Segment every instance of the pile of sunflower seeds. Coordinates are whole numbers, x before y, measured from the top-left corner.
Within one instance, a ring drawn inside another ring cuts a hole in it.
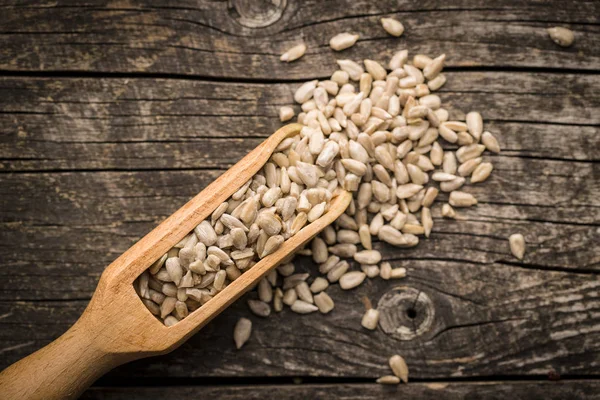
[[[305,126],[298,136],[284,140],[261,171],[172,249],[153,264],[136,282],[136,290],[150,311],[170,327],[208,301],[221,290],[303,227],[327,212],[331,200],[342,190],[353,192],[353,200],[346,212],[297,254],[310,256],[319,267],[320,277],[294,270],[293,255],[262,279],[257,286],[258,299],[247,300],[251,312],[260,317],[268,317],[272,311],[281,312],[285,305],[297,314],[330,313],[336,305],[326,290],[335,283],[345,290],[356,288],[368,278],[399,279],[406,276],[406,268],[393,268],[373,246],[373,238],[401,248],[417,246],[421,237],[429,237],[433,230],[432,208],[441,191],[447,199],[440,207],[442,217],[460,219],[454,208],[476,206],[477,199],[462,188],[487,180],[494,166],[483,158],[485,151],[501,152],[495,136],[484,130],[482,115],[476,111],[469,112],[464,120],[451,120],[439,96],[432,94],[447,82],[443,70],[445,54],[432,58],[420,53],[409,60],[408,51],[403,50],[394,54],[386,66],[375,60],[365,60],[361,63],[346,59],[336,61],[339,67],[327,80],[305,82],[296,91],[293,98],[301,107],[296,121]],[[396,354],[388,360],[394,375],[384,376],[376,381],[385,385],[408,381],[408,368],[403,358]],[[242,317],[234,327],[235,346],[240,349],[251,336],[252,322]],[[337,52],[353,46],[360,37],[354,34],[344,33],[331,38],[330,45]],[[378,325],[379,313],[368,301],[360,325],[373,331]],[[382,26],[392,36],[401,36],[405,29],[400,21],[382,18]],[[305,55],[306,45],[300,44],[283,53],[281,61],[291,62]],[[523,258],[524,242],[521,235],[512,235],[510,241],[512,253],[519,258]],[[291,120],[295,113],[293,107],[283,106],[279,112],[281,122]]]
[[[338,176],[332,167],[339,152],[339,144],[319,131],[306,127],[300,134],[282,141],[263,168],[212,213],[211,217],[203,221],[181,241],[159,259],[136,280],[136,288],[145,306],[168,326],[173,325],[204,304],[261,259],[277,250],[283,242],[295,234],[307,224],[316,220],[328,211],[331,199],[340,192]],[[254,312],[261,315],[270,313],[269,301],[281,302],[284,296],[277,290],[274,297],[272,286],[276,285],[277,271],[273,272],[259,284],[261,304],[251,305]],[[308,304],[304,295],[297,303],[291,303],[292,309],[305,312]],[[243,333],[238,341],[242,345],[245,340]],[[247,324],[237,324],[244,329],[250,329]]]
[[[325,291],[329,285],[337,283],[345,290],[357,287],[367,278],[397,279],[406,276],[405,268],[393,269],[372,246],[373,237],[398,247],[412,247],[418,245],[420,236],[429,237],[433,228],[431,209],[440,191],[448,193],[448,203],[442,205],[442,216],[456,217],[455,207],[467,207],[477,204],[476,198],[462,189],[467,182],[474,184],[487,180],[493,169],[492,163],[483,161],[483,151],[500,152],[499,144],[491,133],[483,130],[483,120],[478,112],[467,113],[465,121],[451,120],[439,97],[432,93],[447,81],[442,72],[445,54],[434,58],[418,54],[409,63],[408,52],[404,50],[393,55],[386,68],[377,61],[365,59],[362,65],[351,60],[338,60],[339,69],[327,80],[306,82],[295,91],[294,100],[302,106],[297,121],[305,126],[298,136],[284,140],[261,171],[214,211],[210,219],[203,221],[190,234],[153,264],[137,281],[138,292],[149,310],[170,326],[201,306],[263,257],[273,252],[288,238],[325,213],[332,198],[342,189],[354,193],[354,198],[346,213],[314,239],[300,254],[311,255],[323,277],[316,278],[309,284],[309,273],[296,273],[293,263],[287,262],[272,271],[258,285],[258,300],[248,301],[253,314],[264,317],[271,313],[271,306],[277,313],[287,304],[295,313],[330,312],[335,303]],[[369,309],[362,324],[369,329],[376,327],[378,315]],[[287,120],[293,110],[288,107],[280,113]],[[458,145],[456,150],[443,150]]]
[[[483,130],[483,119],[477,111],[468,112],[464,121],[451,120],[439,97],[431,93],[447,82],[442,72],[445,54],[434,58],[418,54],[409,62],[408,52],[404,50],[394,55],[386,68],[375,60],[364,60],[362,65],[351,60],[338,60],[339,69],[327,80],[306,82],[297,89],[294,96],[302,111],[296,119],[312,137],[324,137],[338,144],[339,154],[332,162],[339,187],[354,193],[353,201],[345,213],[311,242],[310,247],[299,252],[313,258],[323,276],[311,278],[308,273],[297,273],[293,263],[284,263],[258,284],[258,300],[249,300],[250,311],[261,317],[270,316],[271,306],[277,313],[287,304],[295,313],[330,312],[335,304],[325,290],[333,283],[346,290],[358,287],[366,278],[398,279],[406,276],[406,268],[393,268],[372,245],[374,238],[398,247],[412,247],[417,245],[421,237],[429,237],[433,228],[432,208],[440,192],[448,193],[448,202],[442,205],[442,216],[457,219],[455,207],[469,207],[477,204],[476,197],[463,190],[467,183],[474,184],[485,181],[493,171],[493,165],[482,158],[486,150],[496,153],[500,151],[499,143],[491,133]],[[380,313],[369,306],[361,322],[366,329],[376,329]],[[292,108],[286,107],[280,113],[282,121],[291,119]]]

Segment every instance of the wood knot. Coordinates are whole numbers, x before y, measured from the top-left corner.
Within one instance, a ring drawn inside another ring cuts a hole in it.
[[[279,20],[282,16],[287,4],[287,0],[230,0],[228,3],[228,11],[230,16],[243,26],[251,28],[262,28],[273,24]]]
[[[380,312],[380,319],[379,323],[383,331],[387,334],[399,340],[407,341],[424,334],[430,330],[434,322],[435,308],[430,298],[426,293],[411,287],[401,286],[392,289],[383,295],[379,301],[377,308]]]

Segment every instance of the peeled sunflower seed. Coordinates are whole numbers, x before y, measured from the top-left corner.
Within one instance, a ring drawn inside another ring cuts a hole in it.
[[[314,312],[320,309],[316,306],[307,302],[300,300],[296,300],[291,306],[291,310],[299,314],[306,314]]]
[[[406,363],[404,359],[399,355],[393,355],[389,360],[389,364],[395,376],[401,379],[403,383],[408,383],[408,368]]]
[[[329,43],[331,48],[336,51],[340,51],[348,48],[354,45],[360,36],[356,34],[345,33],[341,33],[331,38]]]
[[[450,205],[457,207],[469,207],[473,205],[478,204],[476,198],[471,194],[459,191],[452,191],[449,197],[449,201]]]
[[[364,250],[354,254],[353,257],[355,261],[361,264],[378,264],[381,259],[381,255],[379,251],[375,250]]]
[[[358,271],[351,271],[353,272],[348,272],[343,275],[339,278],[339,284],[342,289],[347,290],[354,288],[358,286],[363,282],[366,277],[365,273]]]
[[[279,117],[281,122],[284,122],[290,120],[294,115],[294,109],[288,106],[284,106],[280,108],[279,113]]]
[[[402,23],[392,18],[381,18],[381,23],[385,31],[389,34],[396,37],[400,37],[403,33],[404,31],[404,27]]]
[[[479,165],[478,165],[473,172],[471,178],[471,183],[476,183],[484,181],[489,177],[493,169],[493,165],[490,163],[483,163]]]
[[[525,252],[525,242],[524,238],[522,234],[512,234],[509,238],[509,242],[511,251],[514,256],[520,260],[522,260]]]
[[[554,27],[546,29],[551,39],[557,44],[563,47],[567,47],[571,46],[574,40],[574,33],[570,30],[566,28],[560,27]]]
[[[363,316],[361,321],[361,325],[365,328],[371,330],[375,330],[377,326],[379,319],[379,311],[375,310],[377,309],[372,309],[367,310]]]
[[[237,350],[239,349],[246,343],[249,338],[251,334],[252,328],[252,323],[249,319],[245,318],[240,318],[236,324],[234,329],[234,333],[233,335]]]
[[[303,42],[291,48],[281,55],[280,60],[284,62],[291,62],[300,58],[305,54],[306,50],[306,46]]]
[[[376,380],[376,383],[380,384],[389,385],[396,385],[400,383],[400,379],[396,376],[391,375],[387,375],[381,377]]]
[[[247,304],[252,312],[256,315],[262,317],[267,317],[270,315],[271,311],[270,305],[262,301],[256,300],[248,300]]]
[[[314,296],[314,300],[315,304],[321,313],[326,314],[330,312],[334,307],[334,303],[330,296],[325,292],[324,291]]]

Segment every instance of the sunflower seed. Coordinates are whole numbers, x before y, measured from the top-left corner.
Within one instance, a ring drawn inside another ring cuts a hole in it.
[[[233,336],[235,344],[237,349],[239,349],[246,343],[249,338],[251,334],[252,328],[252,323],[249,319],[245,318],[240,318],[237,322],[235,326]]]
[[[428,81],[427,84],[429,88],[431,91],[435,91],[442,87],[446,82],[446,76],[440,73],[434,78]]]
[[[560,46],[567,47],[571,46],[574,40],[574,32],[566,28],[560,27],[553,27],[547,29],[548,34],[553,41]]]
[[[326,274],[332,269],[333,269],[340,260],[339,256],[332,255],[330,256],[329,256],[327,260],[319,266],[319,272],[322,274]]]
[[[325,279],[321,277],[317,277],[310,286],[310,291],[313,293],[318,293],[323,291],[329,286],[329,282]]]
[[[379,311],[375,310],[377,309],[372,309],[367,310],[363,316],[361,321],[361,325],[365,328],[371,330],[375,330],[377,326],[379,319]]]
[[[433,220],[432,218],[430,209],[426,207],[424,207],[421,211],[422,224],[425,231],[425,236],[429,238],[433,225]]]
[[[465,178],[461,177],[457,177],[457,178],[451,181],[443,182],[440,183],[440,190],[444,192],[451,192],[461,187],[465,182]]]
[[[258,288],[258,295],[260,300],[266,303],[270,303],[273,298],[273,291],[271,285],[267,280],[268,279],[264,278],[259,281]]]
[[[399,185],[397,189],[396,194],[399,199],[406,199],[411,197],[418,193],[422,188],[423,190],[423,186],[418,184],[410,183],[411,184],[407,184]]]
[[[319,310],[322,314],[326,314],[330,312],[334,307],[334,303],[330,296],[325,292],[323,290],[322,292],[314,296],[314,301]]]
[[[439,135],[443,138],[450,143],[456,143],[458,139],[458,137],[457,133],[442,123],[438,128]]]
[[[510,249],[513,255],[520,260],[523,259],[526,247],[524,238],[522,234],[512,234],[509,238]]]
[[[338,60],[336,61],[339,66],[341,70],[346,72],[352,80],[357,81],[359,80],[362,73],[364,73],[364,69],[357,63],[353,61],[349,60]]]
[[[361,264],[378,264],[381,259],[381,254],[376,250],[364,250],[359,252],[355,253],[353,257],[355,261]]]
[[[270,305],[262,301],[256,300],[248,300],[247,304],[252,312],[256,315],[262,317],[267,317],[270,315],[271,311]]]
[[[397,52],[396,51],[392,57],[389,64],[389,69],[391,70],[395,70],[399,68],[402,68],[408,59],[408,50],[402,50]],[[395,21],[397,22],[401,25],[399,21]],[[403,33],[403,29],[402,27],[402,31]]]
[[[381,23],[385,31],[389,34],[396,37],[400,37],[403,33],[404,31],[404,27],[402,23],[392,18],[381,18]]]
[[[398,247],[415,247],[418,243],[418,239],[415,235],[408,233],[403,233],[389,225],[385,225],[380,228],[378,235],[378,238],[383,241]],[[403,228],[403,230],[406,226],[406,223]]]
[[[347,258],[353,257],[353,255],[357,252],[357,248],[356,245],[352,244],[336,244],[336,245],[328,247],[328,251],[333,254],[340,257]]]
[[[163,302],[160,307],[160,315],[162,319],[165,319],[175,308],[175,306],[178,300],[176,298],[172,297],[167,297]]]
[[[472,183],[476,183],[484,181],[489,177],[493,169],[493,165],[490,163],[482,163],[476,167],[472,174],[470,182]]]
[[[331,48],[336,51],[340,51],[348,48],[354,45],[358,39],[360,35],[347,33],[341,33],[331,38],[329,43]]]
[[[380,277],[385,280],[389,280],[391,277],[392,268],[390,263],[388,262],[384,262],[380,264]]]
[[[314,312],[320,309],[318,307],[314,305],[301,300],[296,300],[291,306],[291,310],[296,313],[301,314],[306,314]]]
[[[339,261],[327,274],[327,279],[328,279],[330,283],[334,283],[338,281],[341,277],[341,276],[345,274],[349,268],[349,266],[348,262],[344,261]]]
[[[386,70],[380,64],[373,60],[366,59],[364,62],[365,68],[369,74],[373,77],[374,80],[383,80],[386,78],[387,74]]]
[[[459,191],[451,191],[449,198],[449,205],[457,207],[468,207],[477,204],[477,201],[475,197],[468,193],[463,192]]]
[[[480,144],[474,144],[466,146],[460,147],[456,152],[456,157],[459,162],[463,163],[469,160],[479,157],[484,150],[485,150],[485,146]]]
[[[461,176],[467,176],[471,174],[480,164],[482,162],[482,158],[480,157],[476,157],[478,158],[471,159],[461,164],[458,168],[458,174]]]
[[[442,216],[448,218],[454,218],[456,217],[456,213],[454,209],[448,204],[447,203],[442,206]]]
[[[291,48],[281,55],[280,60],[280,61],[287,62],[291,62],[300,58],[305,54],[306,50],[306,46],[303,42]]]
[[[444,62],[446,57],[444,53],[431,61],[423,70],[423,74],[428,80],[433,79],[442,71]]]
[[[358,286],[363,282],[366,277],[365,273],[357,271],[351,271],[353,272],[348,272],[343,275],[339,278],[339,284],[342,289],[347,290],[354,288]]]
[[[376,383],[386,385],[396,385],[400,383],[400,379],[396,376],[388,375],[380,377],[376,381]]]
[[[395,376],[401,379],[403,383],[408,383],[408,374],[409,374],[407,365],[404,359],[399,355],[393,355],[389,360],[389,364]]]
[[[481,139],[483,144],[488,150],[494,153],[498,153],[500,152],[500,148],[497,140],[496,139],[490,132],[486,131],[482,135]]]
[[[466,121],[469,133],[476,139],[474,140],[480,140],[483,130],[483,122],[481,114],[477,112],[473,111],[466,114]]]
[[[213,245],[217,239],[217,235],[214,230],[209,221],[202,221],[194,230],[195,233],[199,241],[200,242],[207,246]]]
[[[406,269],[404,268],[393,268],[390,272],[390,276],[389,274],[390,279],[397,279],[404,278],[406,275]]]

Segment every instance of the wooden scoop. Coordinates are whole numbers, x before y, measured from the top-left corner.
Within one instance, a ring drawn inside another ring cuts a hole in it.
[[[76,398],[97,379],[114,367],[136,359],[168,353],[180,345],[253,286],[271,269],[330,224],[344,212],[351,200],[351,193],[344,192],[332,200],[329,211],[283,243],[277,251],[263,259],[234,281],[212,299],[173,326],[167,327],[144,306],[134,288],[133,284],[137,277],[211,214],[216,207],[225,201],[262,168],[281,141],[298,133],[303,125],[291,124],[278,130],[260,145],[113,262],[103,273],[91,301],[78,321],[64,334],[50,344],[9,367],[0,374],[0,397],[8,399],[53,399]]]

